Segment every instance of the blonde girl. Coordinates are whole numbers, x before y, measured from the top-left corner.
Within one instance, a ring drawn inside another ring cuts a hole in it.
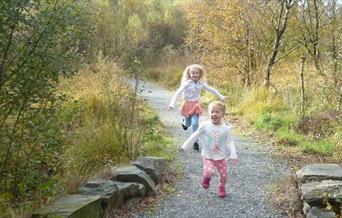
[[[226,99],[226,97],[222,95],[214,88],[210,86],[203,80],[205,71],[202,66],[197,64],[194,64],[187,67],[183,73],[183,77],[182,82],[180,86],[175,93],[168,107],[168,111],[172,109],[176,110],[176,102],[181,93],[183,93],[184,101],[181,108],[180,112],[183,117],[182,126],[185,131],[191,126],[194,133],[198,128],[198,123],[199,117],[202,113],[202,107],[200,103],[201,91],[204,89],[209,91],[218,97],[222,101]],[[196,140],[193,145],[194,150],[199,150],[199,146]]]
[[[228,172],[227,159],[231,159],[234,166],[239,162],[234,143],[232,136],[232,126],[226,124],[223,120],[226,110],[225,104],[219,101],[210,102],[208,111],[210,116],[210,121],[204,122],[184,143],[181,147],[182,150],[185,150],[189,148],[189,146],[201,136],[205,139],[203,143],[202,151],[203,165],[203,171],[202,186],[204,189],[208,189],[210,185],[210,181],[216,169],[220,176],[218,190],[218,196],[222,198],[227,196],[226,187],[227,178]],[[227,153],[229,152],[229,158]]]

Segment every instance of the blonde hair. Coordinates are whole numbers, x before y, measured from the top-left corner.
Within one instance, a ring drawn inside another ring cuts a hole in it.
[[[190,65],[184,70],[181,82],[183,82],[187,80],[191,79],[190,76],[190,71],[193,70],[193,69],[198,71],[200,75],[199,81],[200,80],[204,80],[204,74],[205,72],[202,66],[198,64],[194,64]]]
[[[208,107],[208,113],[210,114],[212,109],[214,106],[218,106],[219,108],[222,112],[225,117],[226,113],[226,106],[223,102],[219,101],[214,101],[210,103]]]

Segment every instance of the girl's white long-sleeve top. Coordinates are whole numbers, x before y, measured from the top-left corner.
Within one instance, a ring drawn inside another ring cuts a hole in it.
[[[203,81],[199,81],[195,82],[192,80],[185,80],[177,90],[174,95],[169,105],[171,107],[175,109],[176,109],[176,102],[181,93],[184,92],[184,100],[186,101],[190,101],[192,102],[200,100],[202,88],[209,91],[215,95],[219,97],[220,100],[224,100],[225,97],[219,93],[216,89],[210,86],[206,83]]]
[[[202,147],[202,157],[207,159],[220,160],[228,158],[231,159],[238,159],[234,143],[232,136],[232,126],[222,123],[219,125],[214,125],[211,121],[207,121],[200,126],[184,143],[181,147],[185,150],[188,150],[199,137],[203,135],[202,140],[204,140]],[[229,153],[229,158],[228,155],[228,151]]]

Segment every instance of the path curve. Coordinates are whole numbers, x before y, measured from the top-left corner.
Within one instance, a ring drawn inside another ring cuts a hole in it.
[[[281,181],[284,176],[290,174],[290,166],[281,158],[271,154],[269,150],[266,146],[254,143],[235,137],[236,147],[240,159],[240,163],[237,167],[229,166],[229,172],[227,189],[229,196],[223,199],[217,197],[218,179],[218,175],[214,176],[211,182],[211,186],[208,190],[204,190],[200,185],[202,173],[202,162],[200,153],[195,151],[185,152],[178,152],[177,160],[183,163],[185,172],[183,177],[177,183],[175,193],[167,197],[156,210],[153,214],[145,212],[136,217],[166,217],[175,218],[204,217],[219,218],[224,217],[235,218],[268,218],[288,217],[283,212],[273,208],[269,202],[270,198],[269,194],[274,188],[275,182]],[[158,85],[148,82],[140,82],[139,89],[143,98],[158,112],[161,121],[166,127],[169,133],[176,141],[176,146],[182,144],[191,133],[190,129],[186,132],[180,127],[181,117],[177,112],[168,112],[165,110],[171,98],[173,93]],[[204,116],[200,118],[200,123],[208,118]]]

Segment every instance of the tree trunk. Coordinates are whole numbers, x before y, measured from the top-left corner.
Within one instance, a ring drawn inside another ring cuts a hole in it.
[[[277,26],[275,30],[275,37],[272,52],[269,58],[266,66],[264,72],[264,86],[269,87],[270,85],[270,81],[271,71],[278,53],[279,49],[281,45],[281,40],[284,33],[286,29],[290,10],[293,5],[293,4],[292,0],[283,0],[281,4],[281,8],[280,13],[278,17]]]
[[[247,60],[245,60],[245,87],[247,87],[251,85],[251,80],[250,76],[251,72],[251,56],[250,39],[250,27],[248,23],[247,22],[246,29],[246,38],[247,56]]]
[[[305,113],[305,97],[304,80],[304,67],[305,57],[303,56],[301,56],[300,74],[301,82],[301,114],[302,118],[305,114],[304,111]]]
[[[320,52],[318,47],[319,35],[320,22],[319,17],[319,8],[317,0],[314,0],[314,11],[315,21],[313,37],[313,49],[315,67],[317,71],[321,74],[322,74],[322,70],[320,66]]]
[[[309,54],[310,54],[314,61],[314,65],[318,73],[323,76],[324,75],[322,71],[321,62],[321,58],[319,46],[319,38],[320,40],[319,32],[321,27],[320,23],[320,19],[319,4],[323,3],[319,0],[307,0],[302,4],[303,8],[302,10],[303,12],[303,21],[305,25],[304,28],[306,31],[303,36],[304,40],[304,44]],[[308,40],[309,44],[307,42]],[[304,3],[306,2],[307,4]]]
[[[340,89],[339,98],[337,106],[336,111],[340,111],[340,109],[342,102],[342,85],[341,83]]]
[[[338,72],[338,53],[339,53],[337,44],[335,36],[337,27],[336,22],[336,0],[333,0],[332,3],[332,25],[333,27],[331,31],[332,41],[332,46],[331,44],[332,49],[331,54],[332,52],[333,70],[334,85],[337,86],[338,86],[339,77]]]

